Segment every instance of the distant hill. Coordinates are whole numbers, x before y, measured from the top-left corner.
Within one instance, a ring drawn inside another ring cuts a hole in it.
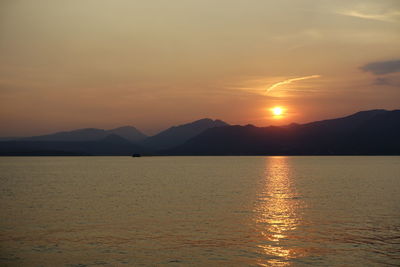
[[[208,129],[217,127],[228,126],[228,124],[220,120],[214,120],[206,118],[199,120],[193,122],[177,126],[174,126],[170,128],[144,140],[141,144],[145,147],[155,151],[171,148],[182,144],[191,138],[199,134]]]
[[[19,140],[0,142],[0,156],[32,156],[71,155],[131,155],[134,153],[146,153],[144,149],[115,134],[111,134],[100,140],[90,141],[47,141],[25,140]]]
[[[363,111],[341,118],[332,119],[313,122],[301,125],[298,124],[299,127],[306,128],[312,128],[319,131],[336,132],[348,132],[354,130],[367,121],[374,118],[378,115],[387,113],[388,111],[381,109],[375,110]]]
[[[137,143],[147,138],[148,136],[139,131],[138,129],[132,126],[122,126],[124,127],[114,128],[116,129],[107,130],[108,134],[109,133],[115,134],[124,138],[132,142]]]
[[[70,131],[66,131],[45,135],[37,136],[22,138],[18,138],[18,140],[31,141],[69,141],[67,142],[76,141],[95,141],[103,139],[110,135],[114,134],[124,138],[129,141],[136,143],[143,140],[148,137],[142,133],[134,127],[130,126],[123,126],[125,127],[114,128],[116,129],[106,130],[93,128],[89,128],[81,129]]]
[[[304,124],[293,124],[286,126],[255,127],[251,125],[243,126],[232,126],[209,129],[187,141],[183,144],[174,148],[161,152],[167,155],[358,155],[379,154],[400,155],[400,110],[389,111],[383,110],[372,110],[357,113],[347,117]]]

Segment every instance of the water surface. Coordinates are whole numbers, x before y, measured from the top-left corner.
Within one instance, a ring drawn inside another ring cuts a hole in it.
[[[2,157],[0,161],[0,266],[261,266],[298,266],[311,264],[321,266],[353,266],[400,265],[400,157],[141,157]]]

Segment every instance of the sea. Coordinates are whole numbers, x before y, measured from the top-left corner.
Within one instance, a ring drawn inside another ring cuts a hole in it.
[[[213,157],[0,157],[0,266],[65,266],[74,267],[97,266],[332,266],[400,266],[400,156],[237,156]]]

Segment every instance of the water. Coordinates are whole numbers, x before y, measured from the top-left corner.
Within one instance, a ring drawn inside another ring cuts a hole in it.
[[[298,266],[311,264],[321,266],[356,266],[400,265],[400,157],[144,157],[140,158],[122,157],[12,157],[0,159],[0,266],[234,266]]]

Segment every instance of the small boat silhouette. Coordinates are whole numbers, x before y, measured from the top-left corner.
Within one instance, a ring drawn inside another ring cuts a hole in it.
[[[132,154],[132,157],[141,157],[141,154]]]

